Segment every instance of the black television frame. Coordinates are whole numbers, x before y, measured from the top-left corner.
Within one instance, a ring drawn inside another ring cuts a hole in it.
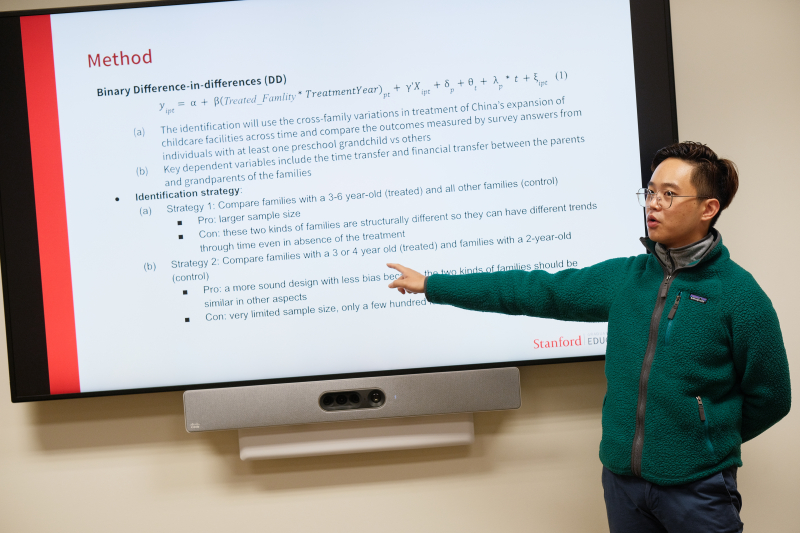
[[[0,14],[0,122],[0,160],[5,162],[5,169],[0,175],[0,272],[2,283],[12,402],[20,402],[227,387],[376,376],[397,375],[516,366],[603,360],[603,354],[585,356],[408,369],[373,372],[338,374],[116,390],[50,395],[37,229],[33,191],[33,177],[19,17],[23,16],[206,3],[226,0],[178,0],[8,12]],[[642,185],[646,186],[651,174],[650,165],[653,156],[659,148],[678,141],[669,0],[630,0]]]

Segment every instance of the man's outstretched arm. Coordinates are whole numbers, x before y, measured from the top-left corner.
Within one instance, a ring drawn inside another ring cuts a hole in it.
[[[420,273],[398,264],[386,265],[399,271],[401,275],[388,286],[404,293],[425,293],[428,300],[434,303],[447,304],[471,310],[577,321],[607,321],[609,310],[618,286],[634,258],[620,258],[610,260],[582,269],[568,269],[552,274],[542,271],[525,271],[515,270],[503,272],[470,274],[454,276],[436,274],[426,277]]]

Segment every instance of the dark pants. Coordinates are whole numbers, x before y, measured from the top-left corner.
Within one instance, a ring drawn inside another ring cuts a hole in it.
[[[602,477],[610,533],[739,533],[743,531],[743,524],[739,518],[742,502],[737,488],[736,466],[695,482],[673,486],[660,486],[637,477],[616,475],[604,467]]]

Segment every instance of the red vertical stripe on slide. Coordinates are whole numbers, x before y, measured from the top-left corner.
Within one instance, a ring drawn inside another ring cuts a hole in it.
[[[30,135],[43,296],[43,301],[50,388],[50,394],[79,393],[80,389],[76,336],[64,186],[50,15],[20,17]]]

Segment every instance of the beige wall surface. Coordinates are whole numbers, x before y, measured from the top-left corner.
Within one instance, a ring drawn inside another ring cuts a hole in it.
[[[6,372],[0,374],[0,532],[189,531],[323,531],[370,530],[385,533],[416,531],[482,532],[491,530],[598,533],[607,531],[597,452],[600,438],[600,408],[605,388],[602,362],[522,368],[523,402],[519,411],[475,415],[476,444],[466,447],[247,463],[239,461],[236,432],[188,435],[184,430],[180,392],[11,405]],[[798,265],[796,156],[800,138],[800,3],[795,0],[672,0],[672,16],[680,139],[702,141],[740,165],[741,191],[718,225],[735,260],[754,275],[772,300],[780,317],[795,384],[800,382],[800,293],[795,272]],[[800,437],[800,409],[796,408],[785,420],[742,448],[745,466],[738,477],[745,502],[742,515],[748,531],[779,533],[797,531],[800,520],[800,458],[796,450]],[[70,0],[0,0],[0,11],[70,5]]]

